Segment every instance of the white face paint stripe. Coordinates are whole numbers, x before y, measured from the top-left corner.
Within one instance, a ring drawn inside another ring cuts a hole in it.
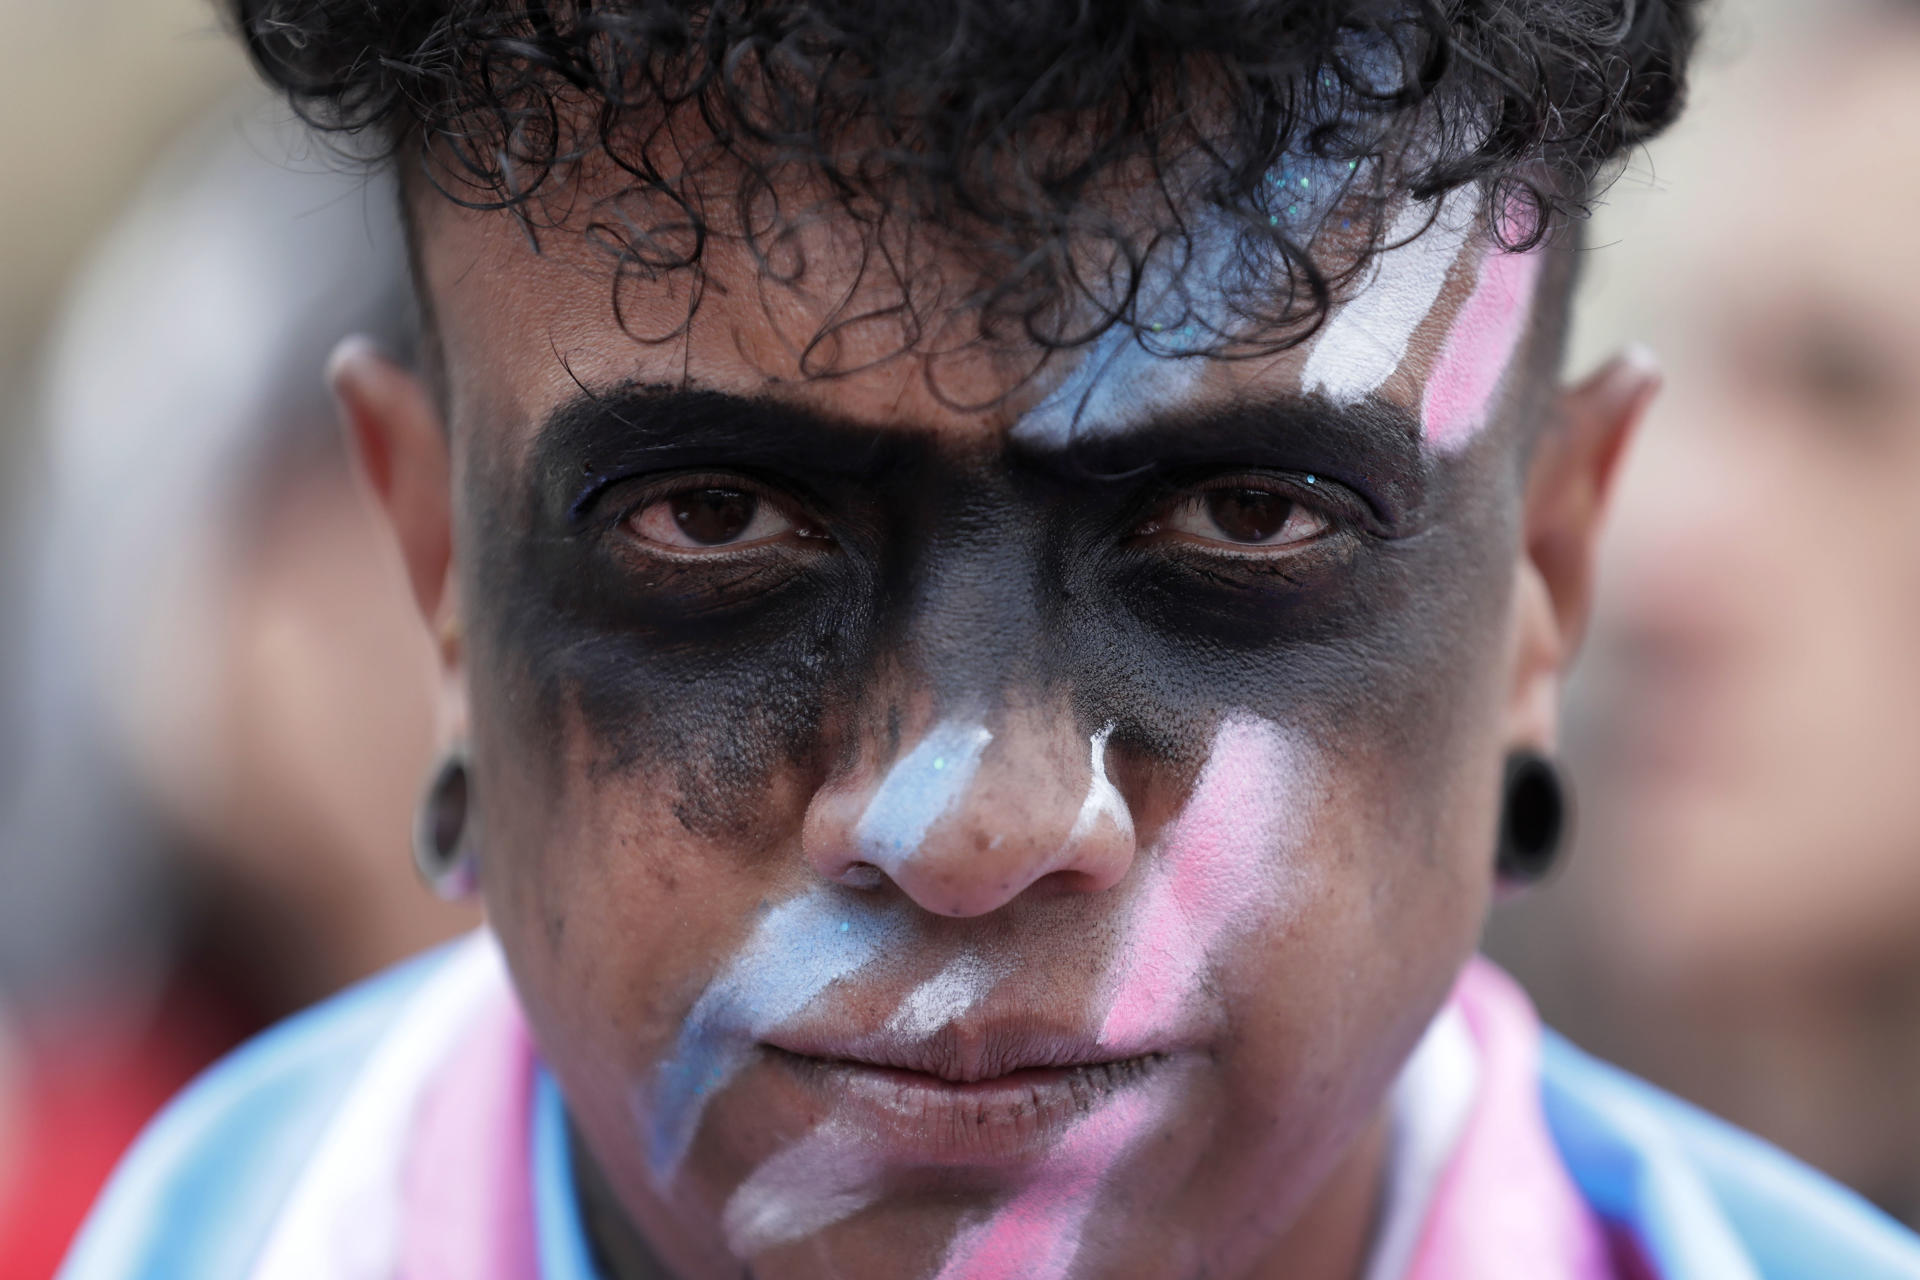
[[[1130,838],[1134,832],[1129,808],[1124,798],[1110,780],[1106,768],[1107,745],[1115,726],[1110,722],[1090,738],[1091,757],[1089,790],[1067,839],[1069,848],[1089,836],[1103,814],[1109,815],[1123,834]]]
[[[887,1024],[887,1032],[905,1039],[923,1039],[960,1018],[984,997],[1005,971],[1005,966],[991,963],[972,953],[966,953],[952,961],[938,973],[909,992]]]
[[[723,1214],[723,1226],[730,1250],[741,1259],[822,1230],[863,1210],[876,1199],[879,1165],[856,1131],[832,1117],[803,1138],[770,1157],[730,1197]],[[966,1014],[1006,972],[1006,966],[966,952],[908,993],[887,1023],[887,1032],[905,1038],[924,1038]]]
[[[1376,392],[1400,366],[1413,335],[1437,302],[1452,266],[1471,239],[1478,188],[1458,188],[1443,201],[1437,219],[1430,204],[1413,200],[1397,215],[1387,233],[1387,243],[1398,246],[1378,255],[1374,277],[1353,299],[1333,310],[1308,356],[1302,376],[1302,391],[1322,394],[1339,406],[1355,403]]]
[[[732,1193],[723,1211],[722,1224],[730,1252],[744,1260],[771,1248],[811,1235],[860,1212],[878,1198],[880,1163],[852,1129],[831,1118],[803,1138],[770,1157]]]

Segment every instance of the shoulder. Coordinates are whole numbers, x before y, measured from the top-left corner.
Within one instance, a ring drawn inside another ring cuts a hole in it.
[[[1584,1053],[1550,1032],[1542,1044],[1542,1096],[1552,1134],[1577,1184],[1599,1216],[1631,1234],[1663,1280],[1747,1280],[1818,1280],[1844,1275],[1851,1280],[1920,1280],[1920,1240],[1860,1197],[1753,1136]]]
[[[359,985],[263,1033],[206,1072],[161,1112],[125,1157],[91,1212],[60,1274],[62,1280],[124,1280],[161,1276],[225,1280],[247,1275],[285,1200],[377,1047],[401,1020],[416,995],[453,965],[471,943],[435,950]]]

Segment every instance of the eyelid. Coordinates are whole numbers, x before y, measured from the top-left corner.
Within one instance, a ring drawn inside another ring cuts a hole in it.
[[[1344,484],[1316,473],[1257,470],[1219,473],[1183,482],[1173,477],[1150,498],[1145,516],[1135,522],[1137,527],[1154,520],[1177,503],[1191,501],[1214,491],[1238,489],[1270,489],[1281,493],[1329,521],[1331,532],[1376,532],[1376,516],[1370,504]]]
[[[805,500],[788,489],[742,472],[719,470],[689,470],[626,476],[606,482],[590,502],[597,506],[606,495],[631,487],[632,493],[621,493],[606,521],[614,526],[622,523],[650,504],[678,493],[708,489],[737,490],[774,504],[797,521],[817,525]]]
[[[623,529],[646,508],[678,493],[708,489],[734,490],[750,494],[775,508],[795,526],[794,531],[740,545],[723,545],[707,551],[692,552],[630,534],[633,540],[653,549],[650,553],[669,556],[688,555],[710,558],[754,551],[797,536],[812,542],[832,542],[824,522],[815,518],[809,504],[792,490],[739,471],[693,470],[628,476],[612,480],[600,488],[603,495],[632,486],[632,493],[621,493],[605,517],[591,519],[591,527],[596,533],[613,534]]]

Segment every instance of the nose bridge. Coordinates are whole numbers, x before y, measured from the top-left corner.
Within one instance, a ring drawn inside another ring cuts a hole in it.
[[[940,704],[1003,704],[1020,685],[1035,689],[1051,682],[1045,638],[1050,607],[1045,582],[1048,560],[1044,519],[1017,495],[983,481],[954,487],[927,515],[926,533],[912,542],[911,563],[904,567],[912,581],[900,620],[904,658]]]
[[[816,797],[808,824],[808,855],[820,873],[843,882],[878,887],[887,881],[927,911],[949,916],[976,916],[998,910],[1042,882],[1062,892],[1099,891],[1123,878],[1134,854],[1132,819],[1126,799],[1109,776],[1110,728],[1082,735],[1064,708],[1001,708],[990,718],[971,711],[948,715],[931,724],[884,769],[864,768]]]
[[[1127,802],[1108,774],[1111,730],[1081,728],[1067,701],[1071,678],[1050,645],[1055,597],[1048,589],[1049,537],[1045,515],[1030,495],[989,467],[977,473],[960,468],[962,478],[938,492],[894,545],[898,590],[891,624],[892,669],[871,686],[863,730],[856,730],[846,766],[824,784],[810,804],[802,842],[816,871],[845,884],[891,885],[928,911],[959,917],[996,911],[1040,883],[1059,890],[1098,891],[1122,878],[1133,859],[1133,826]]]

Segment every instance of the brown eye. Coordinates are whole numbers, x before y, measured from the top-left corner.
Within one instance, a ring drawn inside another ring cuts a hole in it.
[[[668,499],[675,525],[693,542],[705,546],[721,545],[734,541],[751,523],[758,509],[759,501],[756,495],[726,489],[702,489]]]
[[[1309,541],[1331,529],[1331,521],[1285,492],[1244,486],[1227,486],[1194,493],[1175,504],[1153,526],[1155,531],[1181,535],[1197,541],[1241,547],[1285,547]]]
[[[1238,543],[1265,543],[1283,528],[1297,504],[1289,498],[1272,492],[1246,489],[1215,490],[1205,496],[1206,511],[1214,527],[1226,540]]]
[[[775,539],[796,531],[796,523],[759,495],[749,491],[716,486],[702,486],[679,491],[649,504],[629,518],[629,527],[644,540],[680,550],[730,549]]]

